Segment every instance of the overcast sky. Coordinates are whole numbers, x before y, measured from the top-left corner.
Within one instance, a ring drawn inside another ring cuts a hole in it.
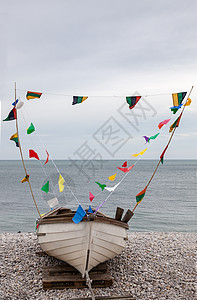
[[[197,17],[197,1],[172,1],[128,0],[98,1],[92,0],[20,1],[1,1],[0,14],[0,86],[1,120],[8,116],[14,97],[14,82],[17,81],[17,94],[25,103],[19,114],[21,141],[26,159],[29,147],[39,152],[41,158],[45,159],[45,147],[55,159],[82,158],[96,158],[115,159],[122,158],[127,159],[133,154],[146,148],[142,135],[150,136],[159,132],[157,125],[161,121],[168,118],[175,120],[179,113],[173,116],[169,109],[172,104],[171,93],[189,91],[194,84],[194,88],[191,97],[193,101],[190,107],[186,107],[182,120],[166,156],[169,159],[173,158],[192,159],[196,158],[197,116]],[[0,159],[19,159],[19,153],[9,138],[15,132],[14,121],[1,123]],[[156,140],[152,142],[144,158],[158,159],[170,136],[168,132],[169,126],[165,126]],[[131,112],[124,97],[136,94],[144,96]],[[25,101],[26,90],[44,92],[40,100]],[[90,96],[83,104],[72,106],[72,95]],[[29,138],[24,132],[32,121],[37,129]]]

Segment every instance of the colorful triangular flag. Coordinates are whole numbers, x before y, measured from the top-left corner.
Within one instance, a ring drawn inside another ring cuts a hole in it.
[[[161,129],[163,125],[167,124],[171,119],[167,119],[163,121],[158,124],[158,128]]]
[[[16,118],[16,108],[14,107],[10,112],[7,117],[7,118],[2,121],[9,121],[17,119]]]
[[[26,175],[21,181],[21,183],[23,183],[29,181],[29,175]]]
[[[107,178],[111,181],[114,181],[117,174],[116,172],[115,174]]]
[[[46,193],[50,192],[49,191],[49,181],[48,181],[43,185],[44,186],[40,189]]]
[[[105,184],[102,184],[98,182],[94,182],[99,185],[99,186],[102,190],[103,191],[106,186]]]
[[[13,134],[10,138],[10,140],[14,141],[16,143],[16,147],[19,147],[18,138],[18,136],[16,132],[15,134]]]
[[[145,195],[147,189],[147,185],[141,192],[136,195],[136,202],[139,204],[141,202]]]
[[[35,159],[40,160],[38,155],[34,150],[30,149],[29,152],[29,158],[37,158]]]
[[[49,154],[47,150],[45,148],[45,150],[47,154],[47,158],[44,164],[45,165],[48,163],[49,159]]]
[[[37,98],[38,99],[41,97],[42,93],[35,92],[29,91],[28,91],[26,95],[27,100],[33,99]]]
[[[35,131],[35,128],[32,122],[29,127],[27,129],[27,134],[30,134]]]
[[[61,174],[59,176],[59,182],[58,180],[59,188],[59,192],[62,192],[64,189],[64,185],[63,185],[65,181]]]
[[[78,104],[83,102],[89,97],[77,96],[73,96],[73,100],[72,105]]]
[[[94,200],[94,195],[90,192],[89,193],[89,199],[92,203],[93,198]]]
[[[141,96],[129,96],[131,97],[126,97],[126,101],[129,105],[129,108],[132,109],[133,109],[138,102],[140,100]]]
[[[81,205],[80,204],[73,218],[72,219],[75,224],[78,224],[83,218],[86,214],[85,210],[83,209]]]
[[[131,166],[127,168],[116,167],[119,169],[119,170],[125,173],[129,172],[134,166],[133,164],[132,166]]]

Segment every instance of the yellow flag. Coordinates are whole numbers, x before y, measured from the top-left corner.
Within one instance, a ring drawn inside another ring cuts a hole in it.
[[[63,177],[62,177],[60,173],[59,178],[59,182],[58,180],[59,188],[59,192],[62,192],[64,189],[64,185],[63,185],[65,181]]]
[[[137,154],[132,155],[132,156],[137,157],[139,155],[143,155],[146,151],[148,148],[145,149]]]
[[[188,97],[186,104],[185,102],[184,106],[189,106],[191,104],[192,100],[189,98]]]
[[[23,183],[29,181],[29,175],[26,175],[21,181],[21,183]]]
[[[110,179],[108,180],[114,181],[115,178],[117,174],[116,172],[115,174],[107,178]]]

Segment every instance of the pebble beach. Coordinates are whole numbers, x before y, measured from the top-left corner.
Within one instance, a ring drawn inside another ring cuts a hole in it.
[[[108,288],[93,288],[95,296],[130,295],[139,300],[146,299],[177,299],[188,300],[197,299],[197,260],[196,251],[197,233],[161,233],[157,232],[145,233],[129,233],[129,239],[126,247],[121,254],[108,262],[108,266],[113,279],[113,285]],[[0,300],[36,299],[41,300],[71,299],[85,297],[90,297],[90,293],[87,288],[79,289],[45,290],[42,287],[42,266],[52,266],[64,263],[46,255],[40,256],[35,253],[42,250],[37,242],[37,236],[33,233],[5,233],[0,235]]]

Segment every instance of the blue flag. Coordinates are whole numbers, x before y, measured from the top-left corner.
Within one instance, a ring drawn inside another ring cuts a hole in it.
[[[93,211],[90,205],[89,206],[88,213],[93,213]]]
[[[72,219],[75,224],[78,224],[83,218],[86,214],[85,210],[83,209],[81,205],[80,204],[73,218]]]

